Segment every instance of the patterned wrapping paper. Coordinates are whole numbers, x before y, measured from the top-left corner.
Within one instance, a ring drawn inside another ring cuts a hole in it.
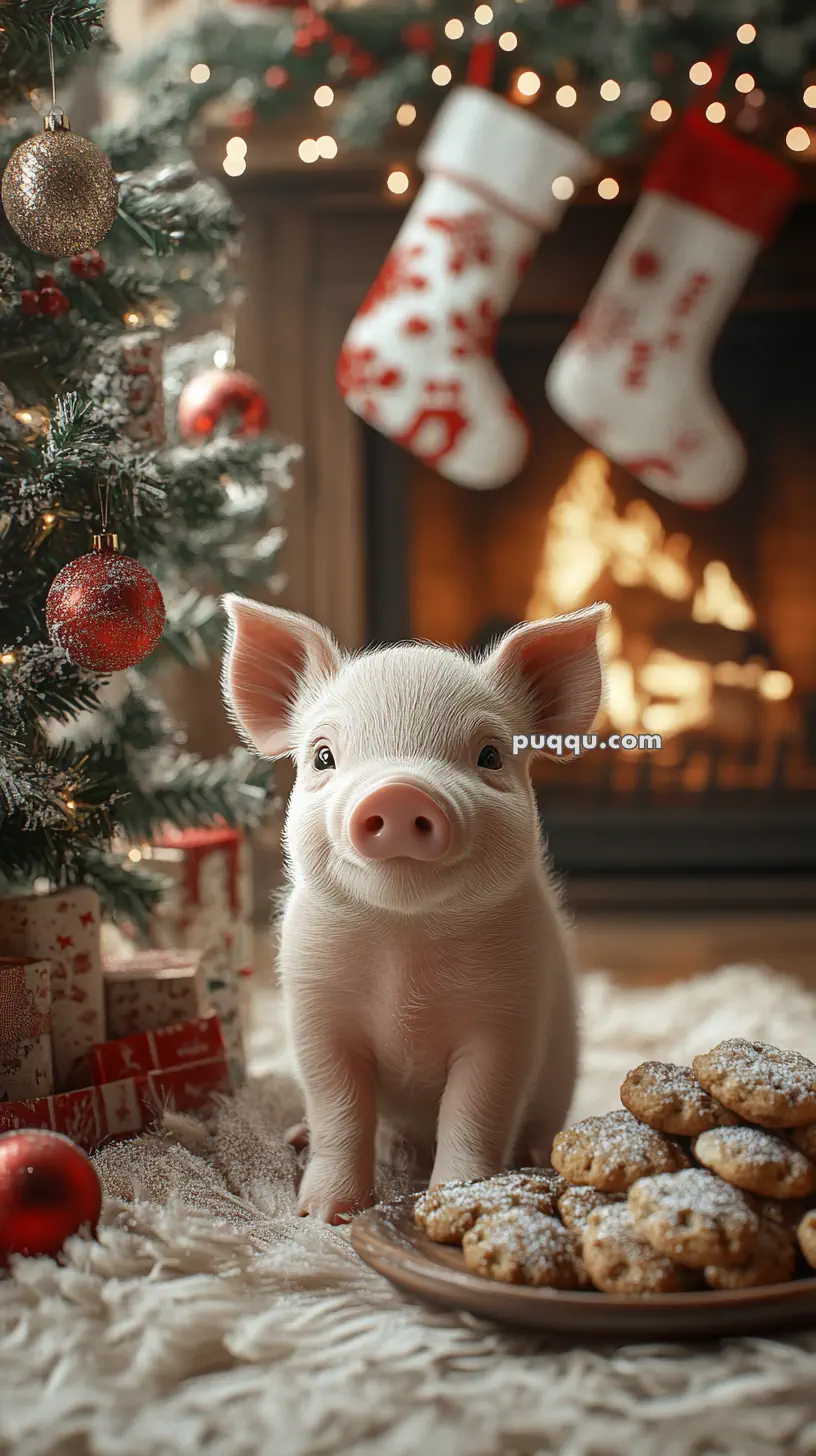
[[[240,991],[241,977],[251,974],[252,930],[251,920],[252,902],[251,856],[243,833],[227,828],[172,831],[154,841],[150,867],[174,880],[173,887],[151,916],[150,941],[156,948],[189,947],[205,952],[204,977],[207,997],[221,1020],[234,1084],[239,1087],[246,1078]]]
[[[51,963],[44,960],[0,957],[0,1102],[23,1098],[48,1096],[53,1092],[53,1070],[51,1040]]]
[[[59,1092],[81,1087],[87,1080],[86,1058],[92,1046],[105,1037],[103,980],[99,937],[100,907],[98,895],[88,886],[76,886],[53,893],[0,899],[0,955],[51,962],[51,1034],[55,1090]]]
[[[131,952],[125,959],[103,955],[103,967],[106,1015],[106,1035],[109,1040],[172,1025],[202,1016],[210,1009],[205,982],[204,958],[201,952],[176,948],[168,951],[152,950]]]
[[[225,1046],[218,1017],[213,1014],[176,1025],[102,1043],[92,1048],[91,1063],[93,1079],[100,1084],[114,1082],[129,1076],[146,1076],[151,1072],[168,1070],[224,1056]]]
[[[141,1077],[132,1077],[48,1097],[0,1103],[0,1134],[22,1128],[39,1128],[63,1133],[89,1153],[106,1141],[130,1137],[148,1129],[159,1121],[165,1108],[205,1116],[212,1110],[214,1096],[231,1092],[230,1074],[226,1058],[223,1054],[187,1065],[151,1071]]]

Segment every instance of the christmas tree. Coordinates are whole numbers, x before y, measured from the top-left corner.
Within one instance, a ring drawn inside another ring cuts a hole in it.
[[[121,845],[147,840],[164,826],[254,825],[263,813],[270,771],[243,751],[208,762],[189,754],[155,687],[155,670],[172,662],[199,667],[222,640],[221,590],[274,588],[274,559],[283,534],[278,518],[295,448],[264,434],[267,407],[250,380],[230,369],[230,330],[164,349],[183,312],[205,313],[223,304],[227,320],[235,315],[238,218],[221,185],[199,175],[187,149],[185,108],[143,113],[135,123],[94,133],[100,152],[86,147],[100,187],[109,189],[112,225],[96,247],[83,247],[97,219],[55,183],[50,151],[39,172],[7,166],[16,148],[45,125],[66,139],[56,95],[69,101],[68,79],[92,47],[107,48],[101,0],[31,0],[3,9],[0,152],[5,214],[0,220],[0,892],[84,882],[99,890],[105,907],[143,924],[164,883],[124,857]],[[104,611],[111,583],[129,607],[126,620]],[[185,436],[176,428],[176,396],[194,375],[180,410]]]
[[[470,79],[533,107],[552,105],[560,123],[600,158],[634,155],[671,116],[695,101],[714,71],[718,112],[773,148],[794,150],[803,152],[813,143],[807,125],[816,103],[816,11],[811,0],[589,0],[467,0],[391,0],[352,6],[339,0],[314,8],[271,0],[234,0],[216,9],[202,9],[192,22],[165,34],[130,66],[130,78],[155,106],[167,106],[168,90],[191,111],[226,93],[232,107],[231,124],[243,127],[318,103],[321,130],[342,148],[404,142],[412,126],[428,121],[450,87]],[[338,154],[323,138],[306,137],[300,146],[305,163]]]

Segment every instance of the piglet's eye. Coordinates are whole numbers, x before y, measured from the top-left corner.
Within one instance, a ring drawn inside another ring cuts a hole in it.
[[[335,760],[331,750],[327,745],[321,745],[315,752],[313,759],[313,766],[318,770],[323,770],[335,768],[336,766]]]
[[[502,760],[501,755],[498,749],[495,745],[490,744],[481,749],[478,760],[478,767],[486,769],[496,770],[502,768]]]

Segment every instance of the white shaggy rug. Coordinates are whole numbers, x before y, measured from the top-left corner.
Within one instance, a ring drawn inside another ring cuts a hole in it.
[[[174,1119],[162,1135],[107,1149],[97,1159],[108,1196],[98,1242],[71,1239],[64,1262],[18,1259],[0,1286],[0,1452],[24,1456],[199,1456],[530,1456],[558,1452],[565,1456],[754,1456],[816,1453],[816,1331],[789,1338],[740,1339],[701,1346],[578,1347],[506,1332],[468,1317],[439,1312],[405,1299],[355,1257],[344,1233],[293,1218],[293,1157],[278,1135],[297,1110],[276,1034],[274,993],[260,989],[252,1038],[255,1084],[215,1119],[212,1134],[186,1119]],[[655,990],[621,990],[599,974],[583,978],[585,1068],[575,1115],[614,1107],[624,1072],[647,1056],[683,1061],[726,1036],[739,1034],[801,1049],[816,1058],[816,999],[794,982],[760,969],[733,965],[708,976]]]

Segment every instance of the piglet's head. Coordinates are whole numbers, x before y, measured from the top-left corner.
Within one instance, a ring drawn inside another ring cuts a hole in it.
[[[526,623],[509,631],[492,650],[477,660],[463,651],[421,643],[402,644],[353,654],[344,653],[326,629],[301,615],[230,596],[224,602],[230,624],[222,690],[240,735],[264,757],[293,757],[298,772],[287,813],[285,844],[294,880],[323,899],[410,916],[436,909],[464,915],[501,900],[533,870],[540,853],[537,815],[530,779],[530,754],[551,735],[581,735],[591,728],[601,700],[601,670],[596,638],[607,609],[603,603],[563,618]],[[532,750],[512,751],[521,736],[531,741]]]

